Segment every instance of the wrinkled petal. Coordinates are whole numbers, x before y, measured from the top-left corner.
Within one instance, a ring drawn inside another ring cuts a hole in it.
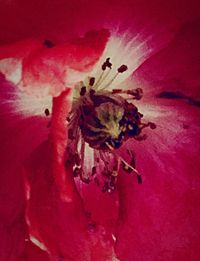
[[[98,60],[105,47],[109,34],[107,30],[103,30],[99,32],[90,32],[86,34],[85,38],[81,38],[71,43],[63,44],[58,46],[53,44],[49,48],[49,43],[39,44],[38,41],[33,40],[28,42],[27,41],[12,45],[3,46],[1,51],[2,55],[0,56],[3,60],[1,61],[0,68],[2,68],[1,72],[5,74],[9,80],[12,80],[11,74],[16,71],[16,58],[21,59],[22,67],[21,77],[18,85],[21,90],[25,90],[27,93],[41,97],[49,95],[53,96],[57,96],[68,86],[72,86],[79,80],[83,80],[86,71],[87,73]],[[22,49],[25,49],[26,54],[22,53]],[[29,42],[33,46],[30,50]],[[13,58],[13,60],[5,59],[6,58]]]

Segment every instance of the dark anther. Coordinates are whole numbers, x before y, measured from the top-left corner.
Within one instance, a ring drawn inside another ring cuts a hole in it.
[[[96,174],[96,166],[93,166],[92,169],[92,176]]]
[[[73,176],[76,177],[80,176],[81,172],[81,168],[76,167],[73,171]]]
[[[43,43],[47,48],[52,48],[56,45],[50,41],[51,40],[45,39]]]
[[[137,178],[138,184],[142,184],[142,179],[141,175],[137,175]]]
[[[49,116],[50,114],[49,109],[47,107],[44,112],[46,116]]]
[[[67,122],[70,122],[71,118],[70,120],[70,117],[66,117]]]
[[[118,68],[117,72],[118,70],[118,73],[122,73],[126,71],[128,68],[126,65],[122,65]]]
[[[107,142],[113,147],[111,148],[118,149],[122,144],[122,140],[118,139],[111,139]]]
[[[80,96],[84,96],[86,92],[86,87],[84,85],[82,88],[81,86],[80,95]]]
[[[128,89],[127,94],[134,96],[134,97],[136,100],[140,100],[141,99],[143,94],[143,90],[140,88],[138,88],[133,90],[129,90]]]
[[[122,89],[113,89],[112,92],[114,94],[122,93]]]
[[[138,135],[140,133],[140,129],[138,128],[137,124],[133,123],[129,124],[128,125],[128,135],[132,137]]]
[[[89,81],[89,85],[92,86],[93,86],[95,82],[95,78],[93,77],[91,77]]]
[[[110,58],[107,58],[105,62],[103,63],[102,68],[103,71],[106,70],[107,67],[111,69],[112,67],[112,63],[110,63]]]
[[[151,122],[149,122],[149,125],[151,129],[155,129],[156,128],[156,124]]]

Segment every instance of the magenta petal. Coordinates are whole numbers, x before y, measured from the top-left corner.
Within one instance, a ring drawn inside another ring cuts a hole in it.
[[[183,261],[190,260],[199,260],[200,256],[199,243],[200,213],[199,209],[200,199],[200,178],[199,174],[200,160],[199,153],[200,149],[199,140],[199,118],[200,112],[198,104],[199,93],[199,80],[198,71],[200,67],[197,61],[199,56],[199,50],[198,46],[199,36],[196,32],[197,28],[194,22],[193,26],[188,24],[183,27],[169,46],[143,64],[134,75],[143,87],[144,91],[144,100],[141,105],[145,118],[152,121],[158,126],[154,132],[147,131],[148,139],[140,143],[132,142],[131,146],[136,151],[136,162],[138,169],[143,175],[143,184],[139,187],[132,176],[120,175],[118,186],[120,203],[120,211],[116,252],[121,261],[135,260],[179,260]],[[177,90],[180,94],[187,95],[190,99],[177,96]],[[157,95],[164,91],[169,93],[161,97]]]

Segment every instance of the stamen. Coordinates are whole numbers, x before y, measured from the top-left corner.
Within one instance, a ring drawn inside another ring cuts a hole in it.
[[[130,90],[114,89],[112,91],[113,94],[125,94],[130,95],[134,97],[133,99],[140,100],[142,98],[143,94],[143,90],[141,88],[137,88],[137,89]]]
[[[142,123],[140,129],[141,130],[147,127],[151,127],[149,128],[154,129],[156,128],[156,124],[151,122],[147,122],[149,123],[144,124],[146,123]]]
[[[105,80],[105,77],[106,79],[109,73],[112,68],[112,64],[110,62],[110,58],[107,58],[105,62],[103,63],[102,68],[102,72],[99,78],[94,86],[97,89],[100,84]],[[104,73],[106,69],[107,68],[109,68],[110,69],[104,77]]]
[[[107,88],[112,84],[119,74],[120,73],[126,72],[125,71],[129,68],[125,65],[121,65],[117,70],[117,72],[111,80],[102,88],[100,89],[103,90]]]
[[[96,81],[95,77],[89,77],[89,83],[79,82],[77,86],[80,97],[74,97],[71,111],[65,119],[69,122],[68,135],[68,139],[67,154],[68,158],[66,165],[73,167],[73,173],[74,177],[79,177],[84,183],[88,184],[92,179],[98,186],[102,186],[102,191],[112,193],[116,188],[117,179],[120,169],[130,174],[134,172],[140,185],[142,182],[141,174],[137,171],[135,161],[135,156],[133,151],[127,149],[128,157],[128,162],[121,157],[117,151],[128,139],[133,138],[139,141],[146,140],[147,134],[142,134],[142,130],[147,127],[155,130],[156,126],[153,122],[142,123],[143,114],[139,112],[137,107],[133,103],[128,101],[128,99],[137,100],[141,100],[144,91],[140,88],[130,90],[116,89],[102,91],[112,84],[119,74],[123,73],[128,70],[127,66],[123,64],[118,68],[116,73],[112,78],[108,76],[112,69],[112,64],[109,57],[102,65],[102,72],[100,76]],[[90,170],[88,172],[88,164],[86,167],[87,162],[91,162]],[[90,152],[91,148],[91,161],[88,161],[88,156]],[[101,172],[104,181],[98,177]],[[85,152],[89,153],[85,159]],[[50,113],[46,110],[45,115]],[[107,78],[111,79],[108,82]]]

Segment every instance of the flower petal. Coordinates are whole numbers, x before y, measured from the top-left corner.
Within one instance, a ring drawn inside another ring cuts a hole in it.
[[[30,94],[41,97],[49,95],[57,96],[68,86],[72,86],[86,76],[85,71],[89,71],[98,60],[105,47],[109,34],[107,30],[103,30],[99,31],[94,31],[87,33],[85,37],[70,43],[59,45],[48,47],[46,43],[37,48],[36,45],[31,42],[34,48],[30,51],[30,47],[26,48],[25,49],[28,55],[21,54],[21,49],[25,43],[23,42],[17,44],[17,49],[15,45],[9,46],[7,50],[3,45],[3,51],[6,52],[8,57],[12,57],[14,51],[14,57],[20,57],[22,60],[22,77],[19,83],[20,89],[24,90]],[[10,60],[8,60],[6,64],[4,59],[2,66],[2,72],[9,76],[15,67],[10,65]]]
[[[167,48],[151,58],[138,69],[133,78],[144,90],[144,99],[138,102],[139,109],[144,115],[144,119],[152,121],[158,126],[155,131],[146,130],[147,140],[139,143],[133,142],[125,147],[134,149],[136,156],[136,164],[139,172],[143,174],[143,186],[138,186],[132,176],[120,175],[118,184],[120,205],[120,210],[117,245],[116,250],[120,260],[198,260],[200,256],[199,243],[200,212],[198,206],[200,202],[199,156],[200,146],[198,141],[200,132],[199,123],[199,107],[190,102],[199,97],[199,78],[197,73],[199,65],[195,62],[199,55],[198,48],[195,48],[199,37],[195,34],[195,27],[188,24],[182,28],[177,36]],[[168,96],[162,97],[156,96],[164,91],[171,91]],[[193,49],[186,48],[188,39],[189,34]],[[192,99],[178,98],[181,92]],[[179,81],[173,81],[172,77],[177,77]]]

